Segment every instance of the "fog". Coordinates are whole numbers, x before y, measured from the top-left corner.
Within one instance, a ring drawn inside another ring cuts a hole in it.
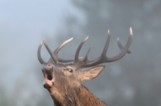
[[[84,82],[85,86],[96,96],[110,106],[161,106],[161,48],[160,44],[161,38],[161,0],[99,0],[101,1],[95,0],[92,1],[88,0],[61,0],[57,1],[51,0],[30,0],[26,1],[16,0],[0,0],[0,60],[0,106],[46,106],[44,105],[53,106],[53,103],[47,91],[43,87],[43,78],[41,70],[42,67],[37,58],[37,49],[41,40],[44,39],[52,50],[53,50],[66,39],[74,37],[73,42],[62,50],[59,56],[66,59],[73,58],[76,49],[81,41],[87,36],[89,36],[89,40],[84,46],[80,54],[84,56],[88,48],[91,48],[90,59],[94,59],[100,55],[107,37],[107,30],[109,29],[111,33],[110,47],[109,48],[107,54],[110,57],[117,55],[121,51],[117,46],[117,40],[118,36],[124,46],[128,38],[129,28],[131,25],[134,34],[132,43],[130,47],[131,54],[128,54],[120,60],[115,62],[105,64],[106,68],[98,77],[93,80]],[[50,57],[47,51],[43,48],[43,58],[47,61]]]

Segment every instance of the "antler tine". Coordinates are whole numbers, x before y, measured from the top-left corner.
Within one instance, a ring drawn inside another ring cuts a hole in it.
[[[60,50],[66,45],[71,42],[74,38],[73,37],[71,38],[66,40],[54,51],[52,55],[57,59],[55,60],[58,60],[58,62],[72,62],[74,60],[69,60],[59,59],[61,58],[58,59],[58,56],[57,56]]]
[[[122,50],[118,55],[111,58],[109,58],[107,57],[106,61],[108,62],[112,62],[120,59],[128,52],[130,45],[132,41],[133,32],[131,26],[129,29],[129,35],[128,40],[125,46]]]
[[[74,38],[73,37],[69,39],[68,39],[61,44],[53,53],[55,55],[57,55],[60,50],[66,45],[71,42]]]
[[[120,50],[122,50],[124,48],[119,39],[119,36],[117,39],[117,44]],[[129,50],[126,52],[129,54],[132,52]]]
[[[108,47],[109,47],[110,39],[110,31],[108,28],[107,35],[108,36],[106,41],[105,44],[104,48],[101,55],[99,55],[101,56],[97,58],[97,59],[90,62],[88,64],[88,61],[85,65],[87,64],[88,65],[84,67],[87,67],[92,66],[102,63],[103,60],[105,60]]]
[[[54,54],[53,56],[52,53],[50,49],[46,43],[44,41],[44,44],[51,57],[55,64],[59,63],[58,62],[57,58]]]
[[[89,51],[90,53],[91,48],[89,48],[84,58],[84,62],[86,62],[88,59]]]
[[[108,28],[107,36],[108,36],[103,50],[102,53],[101,58],[100,59],[106,56],[107,50],[109,46],[110,40],[110,30]]]
[[[39,45],[37,52],[37,56],[39,61],[41,64],[45,64],[46,62],[42,59],[41,54],[41,52],[40,54],[42,46],[44,43],[43,39]]]
[[[88,35],[80,44],[77,49],[76,52],[75,56],[74,63],[78,63],[79,61],[79,54],[82,47],[84,43],[88,40]]]

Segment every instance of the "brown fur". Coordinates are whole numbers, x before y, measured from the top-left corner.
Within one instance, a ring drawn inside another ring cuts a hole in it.
[[[93,95],[93,94],[90,93],[87,88],[83,87],[80,89],[80,91],[78,96],[80,100],[80,106],[106,106],[105,103],[104,103]]]
[[[105,103],[104,103],[93,95],[82,83],[83,80],[88,80],[95,77],[96,76],[104,69],[104,66],[100,66],[102,65],[95,67],[94,67],[85,71],[84,71],[68,72],[66,68],[55,67],[51,70],[45,70],[43,71],[45,84],[44,85],[44,86],[49,92],[56,106],[106,106]],[[49,77],[49,76],[52,76],[50,80]]]
[[[102,102],[102,101],[97,98],[91,93],[90,92],[87,88],[82,85],[80,88],[76,88],[72,89],[65,93],[68,93],[64,95],[64,99],[63,99],[59,101],[57,101],[57,98],[56,100],[55,95],[52,95],[52,88],[51,91],[51,96],[53,100],[55,105],[58,106],[106,106],[106,104]]]

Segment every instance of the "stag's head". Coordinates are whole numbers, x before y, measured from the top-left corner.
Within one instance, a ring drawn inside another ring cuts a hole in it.
[[[43,40],[39,46],[37,54],[39,62],[41,63],[43,67],[42,70],[44,77],[44,86],[50,93],[54,101],[58,102],[65,101],[64,99],[65,99],[69,96],[76,94],[80,90],[82,86],[82,82],[85,80],[90,80],[96,77],[101,73],[104,68],[103,63],[112,62],[116,61],[122,58],[125,54],[129,52],[128,50],[132,40],[132,30],[130,27],[129,32],[128,40],[125,46],[123,46],[118,40],[118,45],[121,50],[121,52],[117,55],[113,57],[107,57],[106,54],[107,50],[109,46],[110,38],[110,33],[108,30],[108,36],[105,45],[101,54],[99,57],[93,60],[89,60],[88,57],[88,55],[90,51],[90,49],[89,49],[84,57],[80,57],[79,54],[82,47],[87,40],[88,38],[87,36],[80,44],[77,49],[75,54],[74,59],[69,60],[65,60],[58,57],[58,54],[61,49],[67,44],[73,40],[73,38],[71,38],[65,41],[53,52],[52,53],[48,46]],[[42,59],[41,54],[41,49],[43,45],[45,46],[51,57],[48,62],[46,62]]]

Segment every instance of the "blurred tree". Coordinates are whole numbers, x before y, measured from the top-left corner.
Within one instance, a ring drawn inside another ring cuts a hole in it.
[[[102,42],[106,36],[107,28],[111,29],[112,36],[115,40],[118,36],[122,39],[126,39],[129,26],[132,26],[134,30],[134,39],[133,44],[131,48],[132,54],[126,58],[125,62],[124,59],[120,62],[112,63],[107,69],[111,71],[105,71],[103,75],[100,75],[99,79],[89,83],[85,83],[92,92],[107,103],[112,106],[152,106],[159,106],[161,103],[161,77],[155,77],[161,74],[161,66],[157,64],[161,62],[161,58],[159,61],[157,57],[161,57],[160,52],[158,45],[160,44],[161,36],[159,36],[161,32],[161,12],[158,10],[161,10],[161,0],[148,1],[144,0],[140,1],[140,0],[135,1],[131,0],[122,0],[124,1],[116,0],[80,0],[72,0],[73,5],[80,10],[83,15],[83,22],[78,19],[74,16],[69,14],[66,18],[64,29],[60,31],[56,34],[61,42],[65,39],[70,36],[76,36],[76,42],[78,38],[82,39],[84,38],[79,36],[89,35],[94,36],[94,40],[91,36],[92,48],[97,48],[97,50],[92,50],[91,57],[97,56],[102,47],[101,41]],[[116,47],[116,40],[115,41],[112,39],[111,43],[115,45],[109,45],[114,49],[108,51],[110,55],[114,55],[119,51],[115,49]],[[68,57],[72,57],[71,50],[64,48],[66,55],[62,55],[63,52],[60,53],[61,56]],[[50,100],[42,98],[40,105],[44,103],[48,104]],[[75,47],[75,45],[71,45],[71,48]],[[68,37],[61,37],[65,35]]]
[[[0,105],[3,106],[10,106],[10,101],[6,91],[3,87],[0,87]]]

